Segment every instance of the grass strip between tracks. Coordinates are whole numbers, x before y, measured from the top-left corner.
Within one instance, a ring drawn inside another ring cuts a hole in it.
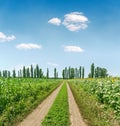
[[[48,114],[45,118],[43,122],[42,121],[42,126],[69,126],[70,122],[69,119],[69,110],[68,97],[66,84],[64,83],[53,104]]]

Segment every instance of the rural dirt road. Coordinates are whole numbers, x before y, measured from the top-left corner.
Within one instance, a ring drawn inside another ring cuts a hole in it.
[[[81,115],[78,107],[72,93],[70,88],[68,84],[67,85],[68,94],[69,108],[70,118],[71,126],[87,126],[83,120],[82,116]]]
[[[60,86],[54,91],[53,92],[53,93],[46,98],[34,111],[33,109],[33,112],[26,117],[20,124],[17,125],[20,126],[41,126],[41,123],[44,118],[47,114],[55,99],[62,85]]]
[[[34,110],[33,111],[33,112],[28,115],[22,122],[17,125],[19,126],[42,126],[41,123],[49,111],[49,110],[51,107],[58,93],[59,92],[62,85],[61,83],[61,86],[60,86],[50,95]],[[69,105],[70,121],[71,124],[69,125],[74,126],[87,126],[84,122],[82,117],[79,111],[79,109],[76,103],[70,88],[68,84],[67,83],[68,99]]]

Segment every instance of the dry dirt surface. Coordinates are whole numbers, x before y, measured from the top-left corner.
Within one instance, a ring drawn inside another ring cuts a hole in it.
[[[68,84],[67,83],[68,95],[69,106],[70,120],[71,126],[86,126],[88,125],[84,122],[79,110],[79,109],[74,98],[70,88]]]
[[[20,126],[41,126],[41,122],[42,122],[44,118],[47,114],[55,99],[62,85],[60,86],[54,91],[53,92],[53,93],[46,98],[34,111],[33,109],[33,112],[26,117],[20,124],[17,125]]]

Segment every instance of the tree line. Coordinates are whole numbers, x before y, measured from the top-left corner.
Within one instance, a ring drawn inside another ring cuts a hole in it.
[[[32,64],[30,67],[27,67],[23,66],[23,68],[18,71],[15,70],[15,69],[11,72],[7,70],[0,71],[0,77],[4,77],[7,78],[11,77],[16,78],[16,77],[27,78],[48,78],[46,79],[50,78],[49,75],[49,71],[48,67],[47,70],[45,74],[43,72],[42,68],[40,68],[38,64],[37,64],[34,68]],[[66,67],[62,70],[62,78],[65,79],[81,78],[84,78],[85,76],[85,68],[82,66],[78,67],[80,68]],[[96,67],[95,67],[94,63],[91,64],[90,73],[88,75],[89,78],[104,78],[108,76],[107,70],[106,68]],[[59,78],[57,69],[55,67],[54,69],[53,73],[54,71],[53,78],[55,79]]]
[[[85,72],[85,71],[84,67],[80,66],[79,68],[74,68],[68,67],[70,68],[65,67],[62,71],[62,75],[63,79],[67,79],[80,78],[84,78]]]
[[[88,76],[90,78],[104,78],[108,76],[107,69],[106,68],[96,67],[95,66],[93,62],[91,65],[91,70]]]

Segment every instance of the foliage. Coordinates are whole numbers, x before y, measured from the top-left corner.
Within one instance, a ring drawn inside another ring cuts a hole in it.
[[[57,87],[60,82],[60,80],[47,80],[35,79],[25,78],[27,79],[19,78],[0,78],[0,126],[12,126],[17,122],[22,119],[34,108],[46,97]]]
[[[63,84],[63,85],[54,102],[48,114],[45,118],[43,122],[42,121],[42,126],[69,126],[69,112],[68,107],[69,109],[68,102],[68,98],[66,84]]]
[[[69,67],[68,69],[66,66],[64,70],[63,68],[62,75],[63,79],[67,79],[80,78],[84,78],[84,73],[85,75],[84,69],[85,71],[84,67],[79,66],[81,67],[79,68],[73,68]]]
[[[72,81],[70,85],[77,102],[78,103],[84,117],[87,118],[90,125],[95,125],[97,124],[99,126],[104,125],[108,126],[113,125],[111,126],[116,125],[116,126],[120,125],[120,80],[118,79],[106,78],[108,79],[88,79],[76,80]]]

